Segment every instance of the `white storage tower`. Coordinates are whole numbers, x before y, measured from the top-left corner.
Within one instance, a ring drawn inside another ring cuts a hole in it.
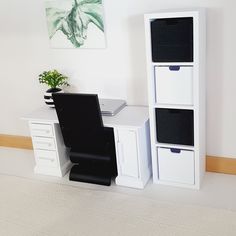
[[[149,107],[151,139],[152,157],[153,179],[154,183],[197,189],[199,189],[205,170],[205,72],[206,30],[205,13],[205,9],[195,9],[191,10],[183,10],[163,12],[145,15],[145,31],[147,63],[147,71],[149,95]]]

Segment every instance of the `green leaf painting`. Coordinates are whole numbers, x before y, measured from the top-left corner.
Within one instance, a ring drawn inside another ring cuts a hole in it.
[[[53,47],[72,48],[104,48],[105,46],[104,28],[103,17],[102,0],[56,0],[52,1],[46,1],[46,11],[48,30],[50,40]]]

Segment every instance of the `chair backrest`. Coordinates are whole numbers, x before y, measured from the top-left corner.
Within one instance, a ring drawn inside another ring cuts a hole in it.
[[[52,94],[53,98],[63,137],[65,145],[79,152],[96,152],[100,151],[104,149],[106,144],[105,139],[105,134],[103,124],[98,97],[96,94],[89,94],[67,93],[59,93],[57,94]]]

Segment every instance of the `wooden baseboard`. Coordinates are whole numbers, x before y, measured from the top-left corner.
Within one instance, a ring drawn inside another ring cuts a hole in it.
[[[236,175],[236,159],[234,158],[217,157],[213,156],[207,156],[206,159],[206,171],[213,172],[228,174],[232,174]]]
[[[31,137],[19,136],[14,135],[10,135],[0,134],[0,146],[16,148],[24,149],[28,149],[32,150],[33,148],[32,141]]]
[[[232,158],[219,157],[211,156],[206,156],[206,171],[210,172],[214,172],[228,174],[232,174],[236,175],[236,159]],[[31,137],[30,137],[11,135],[0,134],[0,146],[16,148],[33,150],[32,140]]]

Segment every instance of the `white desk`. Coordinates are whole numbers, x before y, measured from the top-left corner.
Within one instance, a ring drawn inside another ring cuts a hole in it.
[[[130,187],[143,188],[151,176],[151,157],[150,146],[149,123],[148,108],[140,106],[127,106],[115,116],[103,116],[103,120],[104,126],[113,128],[115,140],[118,175],[115,181],[116,184]],[[36,164],[34,171],[36,173],[57,176],[62,176],[70,169],[71,165],[68,155],[68,151],[64,144],[57,116],[55,109],[43,107],[27,115],[23,118],[29,121],[35,156]]]

